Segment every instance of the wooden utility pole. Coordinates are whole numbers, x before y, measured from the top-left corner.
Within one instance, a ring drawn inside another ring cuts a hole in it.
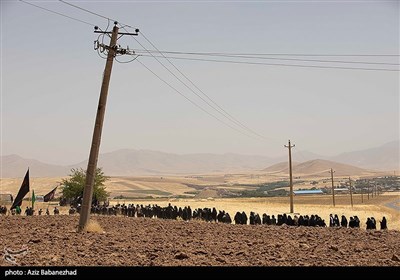
[[[361,192],[362,204],[363,202],[363,188],[361,188]]]
[[[294,143],[292,146],[290,140],[288,140],[288,146],[284,145],[284,147],[287,147],[289,151],[289,165],[290,183],[290,213],[294,213],[293,196],[293,186],[292,169],[292,161],[291,152],[291,148],[295,147]]]
[[[367,187],[367,192],[368,198],[367,198],[369,201],[369,183]]]
[[[351,178],[349,176],[349,188],[350,192],[351,204],[352,208],[353,207],[353,203],[352,190],[351,182]]]
[[[331,176],[332,192],[333,205],[335,208],[335,197],[334,184],[333,173],[335,172],[331,167],[330,172]]]
[[[101,88],[95,123],[92,140],[88,164],[86,175],[85,186],[84,190],[79,222],[78,231],[82,231],[89,221],[92,202],[93,191],[96,171],[102,131],[108,93],[110,78],[114,59],[117,53],[122,54],[130,54],[126,49],[119,49],[117,45],[118,35],[137,35],[138,30],[137,28],[136,33],[118,33],[119,29],[117,26],[118,22],[114,22],[115,26],[113,28],[112,32],[108,32],[98,31],[96,26],[94,32],[96,33],[111,34],[111,38],[109,46],[105,46],[97,41],[97,47],[101,47],[103,50],[107,50],[108,52]]]

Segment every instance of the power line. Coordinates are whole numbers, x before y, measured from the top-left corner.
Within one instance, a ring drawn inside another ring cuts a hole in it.
[[[161,51],[150,50],[150,52],[155,52],[171,54],[183,54],[187,55],[206,56],[223,57],[238,58],[251,59],[274,60],[294,61],[315,62],[322,62],[335,63],[356,64],[360,64],[381,65],[400,65],[399,63],[376,62],[356,61],[331,60],[310,59],[290,58],[263,57],[257,56],[246,55],[224,54],[208,54],[204,53],[184,52]],[[137,50],[138,53],[142,52],[142,50]]]
[[[244,56],[316,56],[329,57],[327,56],[340,57],[399,57],[400,55],[400,54],[313,54],[285,53],[237,53],[215,52],[194,52],[172,51],[162,51],[160,52],[175,54],[180,54],[203,55],[221,55]],[[151,51],[155,52],[157,51],[153,50]]]
[[[55,14],[71,19],[77,21],[91,26],[95,26],[95,25],[86,21],[81,20],[67,15],[63,14],[47,8],[31,3],[23,0],[18,0],[21,2],[35,7],[49,12]]]
[[[400,70],[398,69],[376,68],[370,68],[352,67],[332,66],[304,65],[293,64],[277,63],[273,63],[255,62],[243,61],[227,60],[207,59],[197,58],[179,57],[167,56],[167,58],[174,59],[184,60],[201,61],[213,62],[228,63],[239,64],[258,65],[281,66],[293,67],[312,68],[331,69],[354,70],[378,71],[394,71],[396,72]],[[163,58],[163,56],[158,56],[159,58]],[[142,56],[149,56],[144,54],[143,54]]]
[[[84,11],[97,16],[108,20],[114,20],[110,18],[109,18],[93,12],[83,8],[67,2],[62,0],[60,0],[58,1],[73,7]]]
[[[165,56],[141,31],[143,37],[161,54],[163,58],[167,59],[168,62],[200,92],[209,100],[219,108],[220,110],[217,109],[206,100],[199,95],[190,87],[178,77],[167,67],[151,52],[147,49],[133,36],[132,36],[136,41],[140,45],[169,72],[183,84],[192,92],[202,100],[209,106],[225,117],[236,125],[243,128],[248,131],[260,137],[266,138],[244,125],[223,109],[217,104],[206,94],[198,87],[168,59],[170,58],[177,59],[181,59],[183,58],[169,57]],[[279,63],[266,63],[246,62],[249,64],[260,64],[280,66],[305,67],[311,68],[336,69],[366,70],[385,71],[397,71],[399,70],[388,69],[348,67],[328,66],[304,65],[294,65]],[[110,20],[110,18],[91,11],[69,3],[62,0],[58,0],[61,2],[76,8],[105,19]],[[219,62],[242,63],[246,63],[242,61],[221,61],[213,60],[211,61]],[[121,28],[126,29],[125,27],[133,28],[130,25],[124,24],[125,26]],[[329,62],[327,61],[313,61],[316,62]],[[342,61],[334,61],[336,62],[349,63]],[[299,60],[290,58],[286,60]],[[201,60],[199,59],[190,59],[193,60]],[[277,59],[275,58],[269,58],[272,59]]]
[[[209,106],[223,116],[236,125],[243,128],[260,137],[265,138],[261,135],[255,132],[244,125],[240,122],[235,119],[218,105],[207,95],[202,91],[184,74],[170,61],[167,59],[172,66],[183,76],[193,85],[201,92],[219,108],[222,109],[225,114],[216,108],[206,100],[197,93],[181,79],[167,67],[150,52],[148,52],[151,56],[157,60],[165,69],[177,79],[187,88]],[[75,5],[62,0],[59,0],[60,2],[89,13],[105,19],[109,20],[112,18],[107,17]],[[157,49],[157,48],[143,33],[142,35],[153,47]],[[125,25],[120,27],[124,29],[125,31],[127,27],[134,28],[131,26],[123,23],[119,23]],[[146,50],[148,50],[133,36],[132,36],[136,41],[140,45]],[[229,127],[234,128],[230,124]],[[183,96],[185,95],[180,94]],[[116,21],[118,20],[113,20]]]
[[[225,117],[229,119],[237,125],[241,126],[241,127],[250,132],[260,137],[265,139],[265,137],[259,134],[242,123],[235,118],[215,102],[202,90],[188,77],[177,68],[165,55],[160,52],[175,69],[184,77],[200,92],[217,107],[221,110],[222,110],[222,112],[212,106],[206,101],[197,94],[194,92],[197,96],[207,103],[210,106],[216,110]],[[157,47],[141,32],[141,34],[155,49],[159,51]]]
[[[240,127],[240,125],[239,125],[233,121],[228,117],[225,115],[197,93],[180,78],[173,72],[162,62],[155,56],[151,53],[150,52],[151,57],[152,57],[161,65],[172,75],[179,81],[188,89],[198,97],[210,107],[223,116],[233,123],[237,126]],[[136,41],[142,48],[147,49],[134,37],[133,37]],[[255,134],[259,137],[265,138],[264,137],[257,134]],[[184,75],[178,68],[177,70],[183,75]],[[125,27],[121,27],[125,30],[127,29]],[[232,128],[232,126],[228,125],[228,126]],[[153,47],[155,47],[154,44]],[[187,98],[186,95],[185,98]],[[236,127],[235,130],[237,130]],[[253,132],[252,132],[253,134],[255,133]],[[249,136],[246,134],[245,134],[245,135]],[[171,62],[170,63],[173,65]]]
[[[73,4],[62,0],[59,0],[59,2],[63,3],[70,6],[81,10],[96,16],[100,17],[104,19],[110,20],[118,22],[119,21],[102,15],[89,10]],[[120,24],[121,24],[127,27],[134,28],[131,26],[120,22]]]
[[[147,66],[142,62],[138,59],[136,61],[138,62],[150,72],[154,75],[165,84],[176,92],[183,97],[192,104],[204,112],[223,124],[248,137],[252,138],[251,136],[236,128],[223,121],[196,103],[186,96],[181,92],[161,77]]]

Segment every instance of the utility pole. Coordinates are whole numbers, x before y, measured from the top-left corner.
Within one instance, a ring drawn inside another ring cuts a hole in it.
[[[368,201],[369,199],[369,185],[368,183],[367,189]]]
[[[293,198],[293,186],[292,169],[292,161],[291,152],[291,148],[295,147],[294,143],[292,146],[290,140],[288,140],[288,146],[284,145],[284,147],[288,148],[289,152],[289,165],[290,183],[290,213],[294,213]]]
[[[100,94],[95,123],[92,140],[88,164],[86,175],[85,186],[83,194],[82,207],[81,207],[78,231],[82,231],[89,221],[92,202],[94,183],[97,166],[103,124],[106,106],[109,85],[113,63],[116,54],[131,54],[127,50],[119,48],[117,45],[118,35],[137,35],[139,30],[135,29],[136,33],[119,33],[118,22],[114,22],[115,26],[113,28],[112,32],[99,31],[96,25],[94,33],[101,33],[105,36],[111,34],[111,38],[109,46],[101,44],[97,40],[97,48],[101,48],[102,51],[108,51],[107,57]]]
[[[332,189],[332,193],[333,205],[335,208],[335,195],[334,188],[334,184],[333,173],[335,172],[331,167],[330,171],[331,177]]]
[[[352,189],[351,182],[351,178],[349,176],[349,187],[350,191],[351,205],[353,208],[353,204]]]
[[[361,188],[361,192],[362,204],[363,202],[363,188]]]

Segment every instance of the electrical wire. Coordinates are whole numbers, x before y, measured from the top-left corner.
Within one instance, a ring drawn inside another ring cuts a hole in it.
[[[288,58],[265,57],[246,55],[224,54],[208,54],[202,53],[184,52],[158,51],[152,50],[148,50],[151,52],[155,52],[171,54],[182,54],[189,55],[204,56],[223,57],[238,58],[251,59],[274,60],[292,61],[311,62],[335,63],[354,64],[359,64],[380,65],[400,65],[399,63],[376,62],[356,61],[331,60],[310,59]],[[137,52],[145,52],[142,50],[137,50]]]
[[[173,51],[160,51],[164,53],[179,54],[204,55],[221,55],[244,56],[318,56],[327,57],[331,56],[336,57],[399,57],[400,55],[400,54],[313,54],[285,53],[236,53],[214,52],[193,52]],[[157,52],[158,51],[152,50],[149,51]]]
[[[128,61],[121,61],[117,59],[119,58],[115,57],[115,60],[119,63],[123,63],[121,64],[125,63],[129,63],[132,62],[137,59],[140,55],[136,55],[134,58]]]
[[[61,2],[65,4],[73,7],[84,11],[88,13],[92,14],[107,20],[111,20],[116,21],[112,19],[101,15],[97,13],[93,12],[83,8],[70,3],[62,0],[59,0],[59,2]]]
[[[122,23],[117,20],[110,18],[94,12],[89,10],[76,5],[70,3],[62,0],[59,0],[59,2],[60,2],[73,7],[81,10],[91,14],[94,15],[95,15],[104,19],[111,20],[115,22],[118,22],[122,24],[127,27],[132,28],[134,28],[133,27],[127,24]]]
[[[151,53],[150,54],[151,56],[156,59],[157,62],[162,66],[172,75],[179,81],[188,89],[197,96],[210,107],[223,116],[232,122],[233,121],[228,118],[211,104],[197,93],[180,78],[173,72],[162,62],[156,57]],[[147,49],[134,37],[136,36],[131,35],[142,48]],[[123,27],[124,30],[127,31],[126,28]],[[233,122],[234,124],[238,126],[237,124]],[[233,127],[231,126],[229,125],[229,127]]]
[[[224,60],[206,59],[174,57],[168,57],[166,56],[156,48],[157,50],[162,56],[155,56],[148,50],[134,37],[137,42],[154,58],[177,79],[186,86],[186,87],[219,113],[226,117],[226,116],[212,106],[202,98],[178,77],[159,60],[156,58],[162,58],[167,59],[182,76],[183,76],[194,86],[201,92],[201,90],[176,67],[168,59],[179,59],[203,61],[232,63],[241,64],[264,65],[285,66],[330,69],[362,70],[377,71],[400,71],[397,69],[373,68],[326,66],[308,65],[287,64],[281,63],[270,63],[250,62],[242,61]],[[334,54],[258,54],[257,55],[279,55],[284,56],[288,55],[295,56],[397,56],[399,55],[379,54],[356,54],[352,55],[344,54],[342,55]],[[248,135],[224,122],[219,119],[192,101],[156,74],[141,62],[137,60],[140,63],[151,72],[154,74],[162,81],[192,103],[194,104],[203,111],[212,116],[221,122],[235,130],[243,134]],[[333,61],[319,60],[293,59],[281,59],[282,60],[291,60],[315,62],[347,63],[374,64],[397,65],[399,64],[364,62]],[[112,20],[112,19],[72,4],[62,0],[59,0],[60,2],[108,20]],[[20,1],[25,3],[75,20],[94,26],[93,24],[76,19],[39,6],[20,0]],[[235,57],[231,54],[220,54],[219,56],[233,57],[251,59],[248,57],[239,57],[247,54],[237,54]],[[132,26],[125,24],[121,28],[125,29],[126,27],[133,28]],[[144,36],[145,39],[155,48],[154,44]],[[271,59],[278,59],[280,58],[268,58]],[[144,57],[148,55],[140,55]],[[261,59],[268,59],[266,58],[258,58]],[[137,55],[132,61],[136,59]],[[254,59],[254,56],[250,58]],[[229,117],[228,119],[232,121]],[[257,54],[250,54],[255,55]]]
[[[353,70],[379,71],[393,71],[397,72],[400,71],[399,69],[376,68],[372,68],[350,67],[334,66],[312,65],[287,64],[283,63],[274,63],[254,62],[244,61],[226,60],[208,59],[196,58],[180,57],[166,56],[168,57],[166,58],[183,60],[200,61],[214,62],[227,63],[239,64],[258,65],[281,66],[293,67],[310,68],[332,69]],[[159,58],[165,58],[162,56],[156,56]],[[146,56],[150,56],[144,54],[141,56]]]
[[[21,2],[35,7],[49,12],[52,13],[74,20],[85,24],[90,25],[94,27],[95,25],[86,21],[81,20],[64,14],[54,11],[50,9],[45,8],[41,6],[22,0],[18,0]]]
[[[135,60],[139,63],[160,80],[177,93],[183,97],[193,105],[200,109],[200,110],[204,112],[223,124],[240,133],[247,136],[248,137],[253,138],[255,138],[234,127],[223,121],[216,116],[209,112],[186,96],[181,92],[161,77],[147,66],[142,62],[139,60]]]
[[[173,67],[193,85],[198,90],[220,109],[220,111],[198,94],[190,87],[177,76],[167,67],[159,60],[153,55],[149,52],[161,65],[192,92],[197,96],[204,102],[220,114],[236,125],[258,136],[258,137],[265,138],[265,137],[252,130],[233,117],[233,116],[217,104],[207,95],[200,89],[183,73],[170,61],[169,62]],[[105,19],[110,20],[110,18],[91,11],[78,6],[67,2],[62,0],[59,0],[60,2],[89,13]],[[123,23],[119,23],[120,27],[126,31],[126,27],[133,28],[132,26]],[[145,35],[141,33],[144,38],[155,48],[157,49],[155,46]],[[132,35],[133,38],[145,49],[146,49],[136,38]],[[115,21],[119,22],[116,19]]]
[[[205,100],[197,94],[194,92],[197,96],[207,103],[207,104],[234,123],[239,126],[253,134],[265,139],[265,137],[256,132],[239,121],[230,114],[215,102],[202,90],[189,78],[180,70],[167,58],[160,52],[175,69],[184,77],[189,81],[191,85],[192,85],[201,93],[213,104],[221,110],[216,109],[215,107],[211,105]],[[157,51],[159,49],[147,38],[143,32],[141,32],[141,34],[145,40],[149,42]]]

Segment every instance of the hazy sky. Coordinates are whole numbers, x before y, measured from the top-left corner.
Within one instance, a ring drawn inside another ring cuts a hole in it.
[[[377,146],[399,138],[399,72],[308,68],[281,66],[234,64],[198,61],[170,60],[206,94],[233,116],[268,140],[261,140],[246,136],[225,126],[194,106],[163,83],[136,61],[124,64],[115,63],[112,73],[100,152],[107,152],[123,148],[146,149],[177,153],[224,153],[228,152],[277,156],[286,154],[287,150],[283,146],[290,138],[296,145],[296,149],[328,155]],[[194,1],[72,1],[77,5],[139,28],[160,50],[191,52],[322,54],[399,54],[399,1],[246,1],[240,2]],[[14,154],[50,163],[73,164],[88,157],[98,99],[105,62],[93,49],[93,43],[97,38],[92,27],[39,9],[18,1],[1,1],[1,155]],[[137,58],[177,89],[210,112],[216,114],[151,57]],[[36,4],[106,28],[107,20],[88,14],[57,1],[35,1]],[[399,57],[290,56],[285,58],[399,63]],[[258,59],[257,62],[328,66],[398,69],[398,66],[269,60]],[[124,37],[118,41],[123,46],[129,45],[130,49],[143,49],[132,37]],[[154,49],[140,34],[136,39],[147,48]],[[170,69],[175,70],[167,61],[162,60]],[[203,57],[210,59],[224,59],[219,57]]]

